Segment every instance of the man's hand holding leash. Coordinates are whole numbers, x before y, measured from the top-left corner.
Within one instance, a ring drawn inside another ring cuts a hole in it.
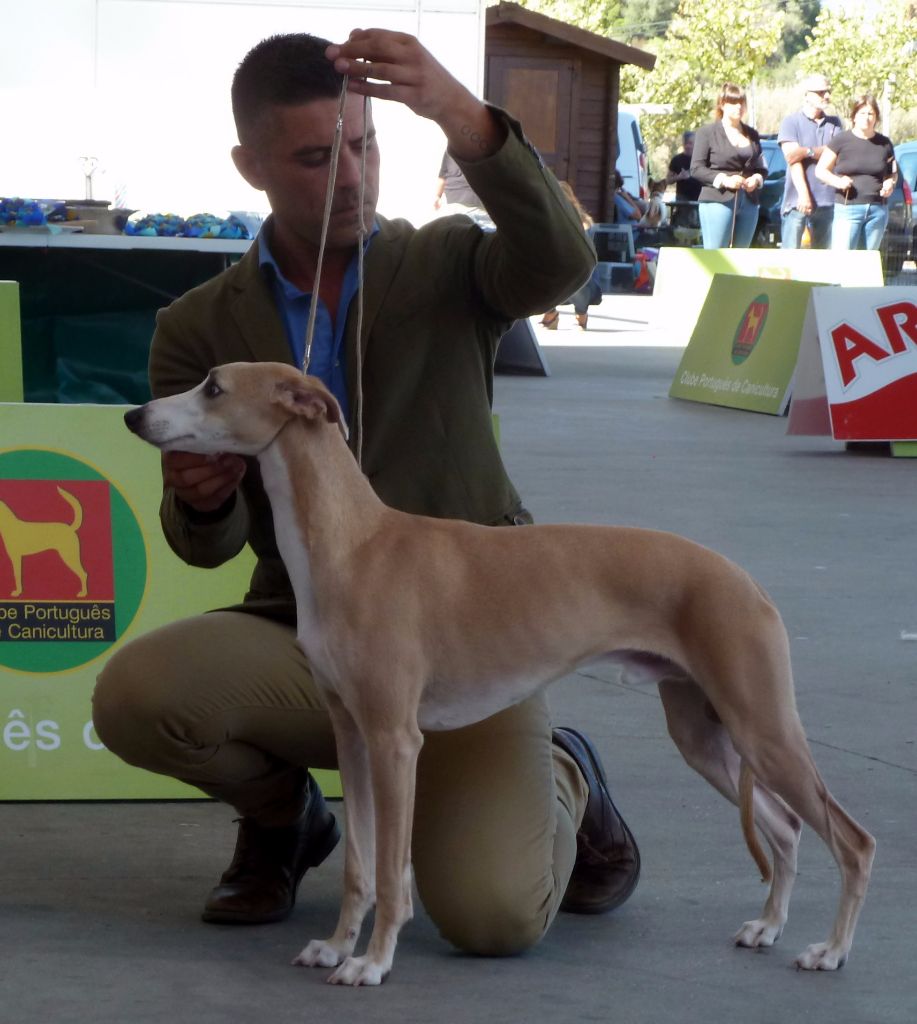
[[[505,129],[493,118],[486,105],[459,82],[413,36],[379,29],[353,30],[347,42],[329,47],[326,53],[338,72],[350,76],[348,89],[356,94],[403,103],[418,115],[436,122],[447,137],[450,153],[460,160],[471,161],[483,159],[495,152],[505,140]]]

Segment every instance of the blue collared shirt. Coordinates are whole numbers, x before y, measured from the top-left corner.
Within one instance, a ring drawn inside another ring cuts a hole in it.
[[[803,110],[799,110],[783,118],[778,135],[778,145],[791,141],[803,147],[815,149],[826,145],[831,138],[843,129],[838,118],[832,115],[824,115],[819,119],[810,118]],[[807,184],[815,206],[833,207],[835,193],[835,189],[816,178],[815,173],[816,160],[807,157],[804,165]],[[796,208],[798,197],[796,186],[787,166],[782,213]]]
[[[316,316],[308,373],[322,380],[340,404],[344,421],[349,423],[349,398],[347,386],[345,361],[342,357],[343,339],[348,309],[359,288],[357,255],[355,251],[345,273],[336,317],[333,322],[325,302],[319,301]],[[259,265],[270,281],[295,365],[303,367],[306,335],[313,293],[305,293],[286,279],[271,252],[266,233],[263,229],[259,235]],[[379,228],[376,222],[364,244],[364,255]]]

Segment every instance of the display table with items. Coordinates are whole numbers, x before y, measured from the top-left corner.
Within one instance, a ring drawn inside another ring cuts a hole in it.
[[[249,248],[251,240],[53,232],[54,224],[30,229],[0,230],[0,280],[18,281],[22,339],[24,399],[28,402],[136,403],[149,398],[146,374],[149,345],[157,311],[191,288],[213,277]]]

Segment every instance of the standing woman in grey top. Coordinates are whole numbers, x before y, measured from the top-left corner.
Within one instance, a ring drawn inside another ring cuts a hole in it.
[[[757,131],[742,121],[747,107],[745,90],[733,83],[725,83],[717,99],[713,122],[703,126],[697,131],[690,169],[691,176],[702,183],[698,206],[704,249],[750,246],[757,226],[759,211],[759,190],[763,184],[766,168]]]

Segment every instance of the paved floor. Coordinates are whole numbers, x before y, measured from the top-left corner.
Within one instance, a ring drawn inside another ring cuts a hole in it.
[[[917,943],[917,646],[915,461],[848,452],[830,439],[786,438],[785,420],[669,400],[666,394],[681,352],[647,330],[652,299],[608,297],[583,336],[567,314],[546,350],[549,378],[501,377],[496,397],[507,464],[537,519],[638,524],[680,531],[738,560],[762,582],[782,609],[792,640],[800,708],[820,769],[834,793],[880,840],[873,881],[849,965],[835,976],[795,972],[792,956],[827,932],[837,900],[837,872],[814,835],[804,835],[797,891],[784,937],[771,951],[735,950],[729,937],[742,921],[756,915],[765,895],[740,836],[736,812],[683,764],[667,736],[656,691],[625,684],[612,672],[584,671],[555,686],[555,720],[588,730],[605,757],[618,801],[640,841],[645,870],[632,900],[611,916],[590,919],[561,915],[545,940],[526,957],[486,961],[454,954],[422,913],[404,930],[394,973],[382,989],[349,991],[322,984],[324,973],[287,966],[304,941],[332,925],[340,889],[341,851],[306,879],[295,915],[278,926],[227,930],[198,922],[201,899],[226,862],[234,833],[230,812],[209,803],[0,805],[0,1021],[204,1024],[220,1021],[529,1022],[612,1021],[616,1024],[799,1021],[809,1024],[912,1024],[917,1014],[913,952]]]

